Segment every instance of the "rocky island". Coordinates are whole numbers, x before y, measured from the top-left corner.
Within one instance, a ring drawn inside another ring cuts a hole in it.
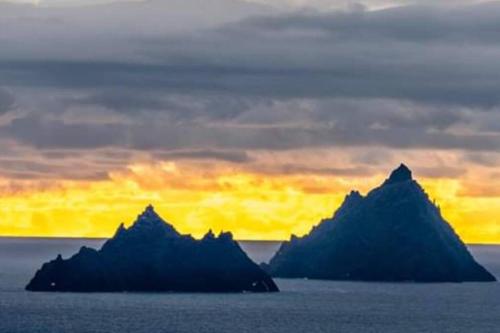
[[[105,242],[100,250],[82,247],[78,253],[66,260],[59,255],[56,259],[43,265],[25,288],[30,291],[87,292],[272,292],[278,291],[277,286],[269,276],[245,254],[230,233],[222,233],[216,237],[211,231],[200,240],[178,233],[173,226],[165,222],[154,210],[152,206],[148,206],[131,227],[125,228],[122,223],[111,239]]]
[[[293,236],[289,242],[283,243],[280,249],[265,268],[275,277],[370,281],[456,282],[471,281],[495,281],[495,277],[479,264],[474,259],[459,237],[443,218],[439,209],[429,198],[422,188],[412,177],[412,172],[402,163],[380,187],[374,189],[364,197],[356,191],[350,193],[332,218],[324,220],[307,235],[301,238]]]

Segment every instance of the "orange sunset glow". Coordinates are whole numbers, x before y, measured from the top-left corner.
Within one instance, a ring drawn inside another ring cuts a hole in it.
[[[158,211],[180,231],[200,237],[210,229],[216,231],[231,230],[237,239],[258,240],[287,240],[291,234],[302,235],[306,233],[323,218],[330,217],[350,190],[357,189],[364,193],[382,182],[396,162],[377,167],[354,170],[354,175],[335,175],[343,170],[332,168],[309,170],[268,169],[264,166],[255,169],[227,163],[182,161],[165,161],[143,162],[131,164],[121,170],[109,171],[109,179],[96,181],[57,180],[53,181],[16,181],[2,180],[2,206],[0,210],[0,234],[12,236],[110,237],[121,222],[131,223],[148,203],[153,203]],[[498,185],[494,179],[486,184],[475,183],[477,179],[485,177],[484,171],[479,167],[467,169],[466,174],[446,176],[433,174],[438,168],[422,166],[415,160],[415,177],[441,208],[443,214],[465,241],[471,243],[500,243],[500,212]],[[324,151],[309,155],[309,161],[334,163],[340,153]],[[274,154],[274,160],[285,164],[304,152]],[[430,160],[440,161],[435,153],[407,155],[409,160],[425,157]],[[268,154],[255,154],[264,161],[272,157]],[[447,154],[439,157],[457,158]]]

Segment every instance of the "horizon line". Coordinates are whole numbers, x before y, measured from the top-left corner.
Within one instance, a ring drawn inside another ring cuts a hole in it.
[[[96,237],[74,236],[26,236],[4,235],[0,235],[0,239],[29,239],[52,240],[107,240],[113,237]],[[248,239],[234,239],[235,241],[240,242],[269,242],[267,243],[276,242],[284,242],[289,240],[270,240]],[[467,245],[478,246],[500,246],[500,243],[491,243],[487,242],[481,243],[475,242],[469,243],[465,242],[463,243]]]
[[[0,235],[0,239],[43,239],[52,240],[50,239],[58,240],[56,239],[65,240],[79,240],[77,239],[86,240],[107,240],[113,237],[96,237],[88,236],[90,237],[84,236],[27,236],[5,235]],[[289,240],[283,240],[249,239],[238,239],[234,238],[235,241],[242,242],[284,242]],[[183,235],[191,235],[189,234],[180,234]],[[500,245],[500,243],[497,244]]]

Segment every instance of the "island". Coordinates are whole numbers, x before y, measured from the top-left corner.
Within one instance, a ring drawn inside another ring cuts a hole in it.
[[[413,179],[411,170],[402,163],[382,184],[364,196],[355,191],[346,196],[344,202],[332,217],[324,220],[304,237],[291,237],[290,241],[284,242],[269,264],[263,266],[273,277],[367,281],[458,282],[473,281],[482,282],[495,281],[495,277],[479,264],[475,260],[459,237],[441,215],[440,208],[433,203],[419,184]]]
[[[25,288],[29,291],[62,292],[210,292],[214,293],[225,292],[277,292],[278,288],[269,275],[250,259],[233,238],[231,233],[220,233],[217,237],[210,231],[200,240],[178,233],[174,227],[166,222],[157,214],[152,206],[148,206],[145,210],[129,228],[121,224],[113,237],[105,242],[101,249],[97,250],[83,246],[79,252],[68,259],[63,259],[60,255],[54,260],[44,264]]]

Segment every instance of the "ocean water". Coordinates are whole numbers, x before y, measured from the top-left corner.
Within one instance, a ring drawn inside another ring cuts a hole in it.
[[[282,292],[274,294],[157,294],[129,293],[109,294],[105,293],[85,294],[30,293],[22,290],[42,262],[54,258],[59,252],[65,257],[75,252],[82,245],[97,247],[101,246],[102,240],[74,239],[16,239],[0,238],[0,333],[24,333],[39,332],[50,333],[107,332],[267,332],[500,332],[500,283],[431,284],[391,283],[371,283],[276,279]],[[470,246],[474,256],[496,276],[500,278],[500,246]],[[242,246],[256,262],[267,261],[280,244],[270,242],[242,242]]]

